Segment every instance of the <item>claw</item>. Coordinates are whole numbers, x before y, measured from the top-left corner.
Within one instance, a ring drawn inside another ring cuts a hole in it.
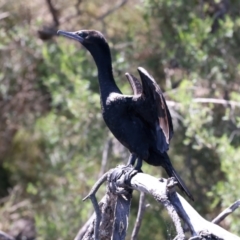
[[[128,188],[131,186],[130,181],[131,183],[131,178],[139,172],[133,168],[132,165],[128,165],[126,166],[120,166],[111,173],[109,180],[109,187],[111,191],[115,194],[126,194],[130,192],[128,191],[132,191]]]

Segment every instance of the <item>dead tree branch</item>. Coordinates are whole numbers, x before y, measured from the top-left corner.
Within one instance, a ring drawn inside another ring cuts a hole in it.
[[[53,5],[52,1],[50,0],[46,0],[46,2],[48,6],[50,12],[52,16],[54,24],[53,25],[53,26],[58,27],[59,25],[58,12]]]
[[[193,102],[198,103],[207,103],[218,104],[226,106],[229,106],[234,108],[235,107],[240,107],[240,102],[233,101],[229,101],[224,99],[206,98],[195,98],[194,97]],[[180,106],[180,103],[173,101],[166,101],[168,106],[172,107],[176,107]]]
[[[108,172],[109,175],[107,180],[108,184],[107,192],[104,203],[100,203],[101,221],[99,229],[99,239],[117,239],[121,240],[125,239],[127,228],[131,197],[131,193],[132,189],[152,195],[157,201],[164,205],[173,221],[178,235],[175,239],[181,240],[186,238],[182,228],[180,218],[187,224],[192,236],[191,240],[207,238],[207,239],[240,240],[240,238],[217,225],[204,219],[198,213],[185,199],[175,192],[174,187],[175,183],[174,179],[158,179],[147,174],[141,173],[137,173],[131,168],[123,166],[120,166]],[[95,218],[88,228],[88,229],[83,238],[85,240],[90,240],[94,235],[94,228]],[[89,195],[96,192],[96,185]]]
[[[128,1],[129,0],[122,0],[122,1],[118,3],[112,8],[107,11],[100,16],[98,17],[87,26],[87,28],[88,28],[93,25],[95,21],[102,21],[108,16],[119,9],[120,8],[125,5]]]
[[[39,37],[43,40],[48,40],[52,38],[53,36],[57,35],[57,28],[59,25],[60,24],[59,19],[59,14],[57,9],[55,8],[53,2],[52,4],[52,0],[46,0],[46,1],[48,8],[53,20],[53,22],[47,26],[43,26],[42,29],[39,29],[38,32]]]
[[[110,240],[112,235],[113,229],[114,218],[115,214],[114,215],[117,199],[117,195],[115,195],[109,191],[108,190],[106,194],[99,204],[99,208],[101,213],[101,223],[99,229],[99,231],[96,239],[96,235],[94,231],[96,228],[95,229],[96,220],[96,216],[95,216],[88,221],[88,225],[84,227],[87,229],[84,233],[84,234],[80,233],[76,236],[74,240],[91,240],[93,239]],[[119,221],[120,217],[118,220]]]
[[[115,209],[115,218],[113,230],[113,235],[112,239],[117,240],[124,240],[126,236],[127,232],[129,215],[130,209],[130,207],[132,195],[130,192],[130,194],[124,195],[120,195],[117,197],[117,201]]]
[[[127,3],[128,0],[124,0],[122,1],[114,6],[114,7],[110,9],[102,15],[101,16],[97,18],[97,20],[101,20],[100,21],[104,19],[106,17],[111,14],[115,11],[117,10]]]
[[[214,219],[213,218],[212,223],[218,224],[229,215],[235,211],[239,206],[240,208],[240,200],[237,201],[230,206],[221,213]]]
[[[135,222],[135,225],[132,233],[131,240],[137,240],[137,238],[141,225],[141,224],[143,217],[144,212],[146,208],[145,203],[145,193],[141,192],[140,195],[138,211],[137,218]]]
[[[219,239],[240,240],[239,237],[212,223],[206,220],[198,214],[195,210],[185,199],[175,192],[169,192],[168,196],[170,202],[174,207],[178,214],[188,226],[193,236],[201,236],[202,234],[207,232],[219,238]],[[131,185],[133,189],[147,193],[153,195],[153,196],[157,194],[161,196],[161,193],[166,186],[166,180],[164,179],[160,181],[153,177],[149,175],[143,173],[139,173],[133,177],[131,181]]]
[[[0,240],[13,240],[16,239],[6,233],[0,230]]]
[[[94,239],[97,240],[98,238],[99,227],[100,225],[102,215],[95,195],[99,188],[107,179],[109,174],[112,170],[110,170],[101,177],[94,185],[90,192],[83,200],[84,201],[89,198],[92,202],[95,212],[96,216],[94,220],[95,222],[94,235]]]

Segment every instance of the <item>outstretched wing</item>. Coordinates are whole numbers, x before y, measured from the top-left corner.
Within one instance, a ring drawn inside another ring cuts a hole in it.
[[[136,77],[129,73],[125,73],[125,75],[129,82],[132,88],[134,96],[135,95],[143,94],[142,93],[142,86],[140,82]]]
[[[138,71],[139,72],[142,82],[142,94],[145,99],[145,101],[147,101],[152,104],[152,110],[157,112],[157,119],[153,119],[155,120],[155,128],[157,132],[157,134],[158,148],[162,151],[166,151],[168,148],[169,143],[173,135],[173,126],[171,116],[164,97],[162,92],[159,86],[155,81],[151,75],[143,68],[139,66]]]

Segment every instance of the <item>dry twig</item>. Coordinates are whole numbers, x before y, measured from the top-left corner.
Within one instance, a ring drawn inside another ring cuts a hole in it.
[[[235,107],[240,107],[240,102],[233,101],[229,101],[224,99],[206,98],[195,98],[194,97],[193,102],[198,103],[207,103],[218,104],[226,106]],[[166,101],[168,106],[173,107],[177,107],[181,105],[180,103],[173,101]]]
[[[235,211],[239,206],[240,208],[240,200],[238,200],[226,209],[215,218],[212,221],[212,223],[218,224],[229,215]]]
[[[131,238],[131,240],[137,240],[137,238],[141,225],[141,224],[143,217],[144,212],[146,208],[145,203],[145,193],[141,192],[140,195],[139,203],[138,212],[134,227]]]

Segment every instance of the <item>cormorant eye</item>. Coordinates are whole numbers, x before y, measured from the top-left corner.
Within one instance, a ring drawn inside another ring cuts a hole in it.
[[[88,34],[85,32],[79,32],[77,33],[78,35],[79,36],[83,38],[86,38]]]

